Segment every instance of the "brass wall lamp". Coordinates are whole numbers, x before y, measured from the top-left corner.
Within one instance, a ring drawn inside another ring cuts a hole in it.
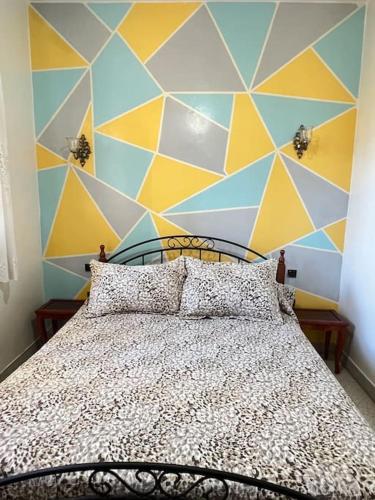
[[[84,134],[82,134],[81,137],[67,137],[66,139],[68,144],[69,150],[72,153],[75,160],[79,160],[81,167],[84,167],[85,163],[89,158],[91,153],[91,149],[89,144]]]
[[[312,127],[306,127],[302,124],[299,128],[295,134],[293,141],[294,148],[296,152],[299,159],[302,158],[303,154],[307,150],[312,138]]]

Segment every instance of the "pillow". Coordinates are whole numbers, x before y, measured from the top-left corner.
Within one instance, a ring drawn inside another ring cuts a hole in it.
[[[281,283],[276,283],[278,296],[279,304],[281,311],[297,320],[297,317],[294,312],[293,308],[295,300],[295,288],[289,285],[279,284]]]
[[[181,299],[180,312],[183,316],[192,318],[197,317],[231,316],[274,321],[278,323],[283,322],[279,306],[275,277],[276,277],[277,260],[268,260],[263,263],[257,264],[212,263],[185,257],[187,274]]]
[[[185,278],[185,271],[184,258],[178,258],[172,262],[158,265],[131,266],[103,263],[94,260],[90,262],[92,277],[90,296],[87,308],[87,314],[90,318],[107,314],[135,312],[149,313],[172,314],[178,312],[180,304],[183,283]]]

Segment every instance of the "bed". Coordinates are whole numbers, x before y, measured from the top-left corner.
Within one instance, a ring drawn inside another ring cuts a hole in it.
[[[186,319],[176,315],[144,314],[114,314],[87,319],[84,306],[51,340],[0,385],[0,498],[185,498],[329,498],[346,499],[375,498],[375,435],[304,335],[293,315],[283,314],[283,324],[276,329],[266,321],[243,321],[236,318]],[[235,258],[244,262],[265,258],[242,246],[214,238],[174,236],[140,243],[122,251],[120,263],[145,262],[160,254],[160,261],[184,252],[215,255],[215,259]],[[278,280],[283,281],[285,270],[284,253],[278,265]],[[103,247],[99,258],[107,261]],[[113,255],[111,260],[119,262],[119,255]]]

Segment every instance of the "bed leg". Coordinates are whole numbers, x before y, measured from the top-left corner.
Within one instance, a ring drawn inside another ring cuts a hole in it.
[[[339,374],[341,370],[341,360],[345,342],[346,330],[345,328],[340,328],[342,329],[338,330],[337,336],[337,340],[335,358],[335,374]]]
[[[324,359],[327,360],[329,356],[330,346],[331,336],[332,332],[330,331],[326,331],[325,334],[325,342],[324,355]]]
[[[43,343],[46,343],[48,341],[48,337],[47,330],[45,324],[44,318],[38,315],[37,316],[36,321],[36,325],[39,336],[41,339]]]

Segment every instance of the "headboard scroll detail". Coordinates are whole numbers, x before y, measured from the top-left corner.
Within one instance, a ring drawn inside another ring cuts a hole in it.
[[[267,260],[267,257],[252,249],[240,244],[220,238],[198,235],[173,235],[146,240],[135,244],[123,249],[107,258],[105,250],[105,245],[100,244],[99,262],[112,262],[125,265],[135,261],[141,261],[143,266],[145,263],[145,257],[156,256],[160,256],[160,263],[164,262],[164,254],[177,251],[181,256],[187,251],[197,251],[199,255],[199,259],[202,259],[202,254],[207,255],[207,253],[217,254],[217,261],[221,262],[223,256],[230,257],[240,262],[253,263],[249,259],[249,255],[253,255],[257,259]],[[285,251],[281,249],[278,263],[276,279],[278,283],[284,283],[286,270],[285,261]],[[159,248],[150,248],[150,244],[159,245]],[[217,246],[217,242],[222,247]]]

